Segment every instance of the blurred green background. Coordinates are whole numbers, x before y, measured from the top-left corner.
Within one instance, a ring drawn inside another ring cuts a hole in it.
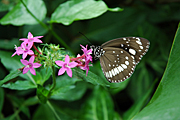
[[[115,109],[121,116],[127,116],[127,111],[136,103],[146,95],[147,95],[141,107],[144,107],[148,103],[156,89],[157,88],[166,67],[170,51],[180,18],[180,2],[177,0],[104,0],[108,7],[111,8],[119,7],[125,9],[120,12],[112,12],[108,11],[96,18],[86,20],[76,21],[67,26],[59,23],[55,23],[51,24],[51,27],[70,48],[74,53],[76,55],[81,52],[80,44],[84,45],[88,44],[90,46],[86,38],[78,33],[80,32],[84,34],[90,41],[94,45],[100,45],[107,41],[115,38],[133,36],[144,37],[150,41],[150,49],[137,66],[134,73],[130,79],[123,83],[114,84],[109,88],[107,88],[114,103]],[[59,44],[63,47],[53,35],[52,33],[45,29],[40,24],[32,25],[27,25],[15,26],[10,24],[8,25],[0,25],[0,50],[5,51],[14,52],[14,44],[20,45],[19,38],[27,37],[29,31],[35,36],[43,35],[44,36],[42,40],[45,43],[50,43]],[[4,116],[10,116],[13,112],[12,108],[12,102],[8,96],[9,94],[13,94],[20,99],[26,99],[35,95],[35,90],[17,91],[3,88],[4,90],[5,98],[2,112]],[[81,98],[75,101],[55,100],[53,102],[57,107],[60,106],[67,112],[71,105],[71,110],[78,110],[80,105],[85,101],[95,87],[88,83],[87,88]],[[54,11],[61,3],[66,2],[66,0],[44,0],[47,10],[46,18],[42,21],[49,26],[48,20],[49,21],[51,16]],[[19,2],[17,0],[0,0],[0,19]],[[102,71],[100,67],[99,60],[93,62],[93,66],[89,70],[102,78],[101,79],[105,81]],[[39,113],[44,106],[40,108],[37,104],[30,107],[29,108],[31,115]],[[0,79],[2,79],[10,72],[1,63],[0,66]],[[78,113],[75,112],[70,115],[76,118]],[[24,118],[28,118],[24,116]]]

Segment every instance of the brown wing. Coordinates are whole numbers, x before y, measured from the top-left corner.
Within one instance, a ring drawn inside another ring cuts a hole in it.
[[[136,65],[136,64],[133,58],[129,53],[124,50],[120,48],[108,47],[106,47],[102,49],[106,52],[100,58],[101,67],[106,78],[109,82],[121,82],[125,80],[131,76],[133,72]]]
[[[150,43],[147,39],[139,37],[125,37],[123,38],[119,38],[111,40],[101,45],[101,46],[103,49],[107,47],[120,48],[124,49],[126,51],[135,58],[136,64],[139,63],[139,62],[143,56],[148,50]]]

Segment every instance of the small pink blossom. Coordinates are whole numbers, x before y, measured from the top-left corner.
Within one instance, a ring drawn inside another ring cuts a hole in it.
[[[30,69],[30,72],[34,75],[36,75],[35,69],[33,68],[37,68],[41,66],[41,64],[37,63],[33,63],[35,58],[35,56],[31,56],[29,60],[29,61],[22,59],[20,60],[22,64],[26,65],[25,66],[23,70],[23,74],[27,73]]]
[[[63,67],[59,70],[58,75],[60,75],[64,74],[65,70],[67,72],[68,76],[72,77],[72,72],[71,68],[73,68],[77,66],[79,64],[75,62],[70,62],[70,59],[68,55],[66,55],[65,60],[65,62],[61,61],[55,61],[55,62],[57,65]]]
[[[24,50],[23,49],[20,45],[20,47],[17,47],[15,44],[15,48],[16,52],[10,57],[12,57],[17,54],[18,55],[22,54]]]
[[[21,45],[21,47],[16,47],[15,50],[16,48],[16,52],[11,56],[13,57],[16,53],[18,55],[23,54],[22,58],[24,59],[28,56],[26,55],[33,55],[34,53],[31,49],[30,51],[31,47],[28,43],[28,46],[27,43],[23,42]]]
[[[80,49],[84,52],[85,58],[86,62],[87,61],[91,60],[89,61],[92,61],[92,55],[91,57],[92,51],[90,48],[89,50],[87,49],[88,45],[85,46],[87,47],[85,47],[81,45],[80,46],[84,49]]]
[[[33,34],[32,36],[31,32],[28,33],[28,38],[24,38],[18,39],[24,41],[26,44],[27,42],[29,46],[30,45],[32,47],[34,42],[38,43],[42,43],[43,42],[39,39],[37,38],[42,38],[44,36],[39,36],[33,37]]]

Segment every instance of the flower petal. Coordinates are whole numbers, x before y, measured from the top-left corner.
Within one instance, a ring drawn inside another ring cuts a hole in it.
[[[26,38],[22,38],[18,40],[24,41],[28,41],[28,39]]]
[[[30,31],[28,34],[28,39],[33,38],[33,36]]]
[[[58,76],[64,74],[65,70],[66,69],[62,68],[58,71]]]
[[[23,54],[22,58],[25,59],[27,57],[27,53],[23,53]]]
[[[39,39],[37,38],[42,38],[44,36],[37,36],[33,38]]]
[[[27,54],[32,55],[34,55],[34,52],[31,50],[30,49],[27,53]]]
[[[27,73],[28,72],[30,68],[25,67],[23,70],[23,74]]]
[[[71,68],[73,68],[77,66],[79,64],[75,62],[70,62],[72,63],[68,63],[68,66]]]
[[[66,71],[69,77],[72,77],[72,71],[69,67]]]
[[[10,57],[12,57],[18,53],[16,52]]]
[[[64,62],[62,61],[58,61],[60,60],[54,62],[59,66],[63,66],[64,64]]]
[[[31,56],[29,60],[29,63],[33,63],[35,58],[35,56]]]
[[[42,43],[42,41],[37,38],[34,38],[33,42],[40,43]]]
[[[65,63],[69,63],[70,59],[68,55],[66,55],[65,59]]]
[[[26,66],[29,62],[27,60],[21,59],[20,58],[21,63]]]
[[[36,75],[35,69],[33,68],[31,68],[30,71],[33,75]]]
[[[33,63],[33,68],[37,68],[41,66],[41,64],[37,63]]]

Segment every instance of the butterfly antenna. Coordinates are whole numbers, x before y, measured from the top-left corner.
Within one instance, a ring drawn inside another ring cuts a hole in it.
[[[83,33],[79,32],[79,33],[85,37],[87,40],[89,44],[90,42],[91,46],[92,44],[90,41]]]

